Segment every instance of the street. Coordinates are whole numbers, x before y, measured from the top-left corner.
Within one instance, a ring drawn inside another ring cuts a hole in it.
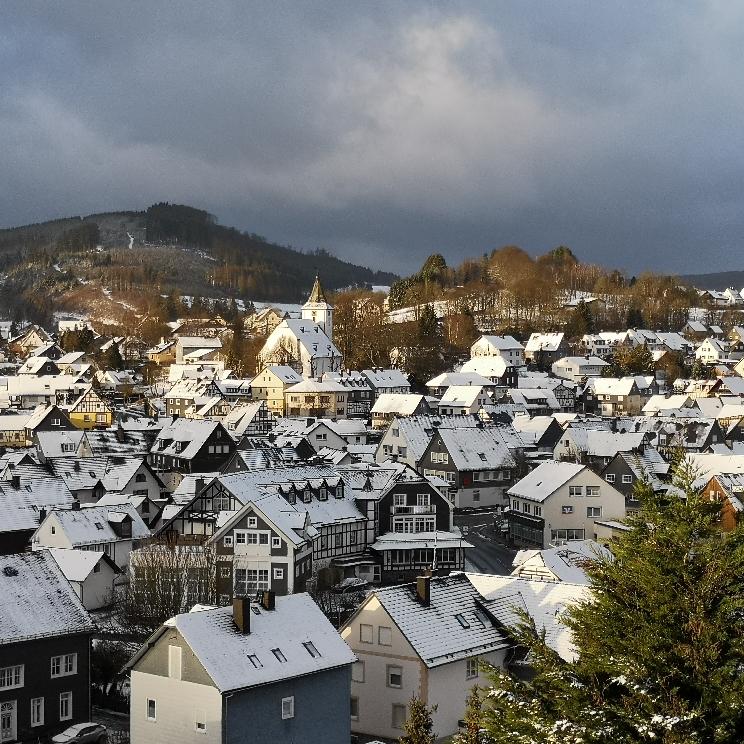
[[[476,572],[506,575],[510,574],[512,570],[512,562],[517,551],[505,545],[503,541],[497,538],[493,525],[494,512],[482,512],[456,514],[454,518],[455,525],[463,531],[463,538],[475,547],[466,551],[465,565],[467,570]]]

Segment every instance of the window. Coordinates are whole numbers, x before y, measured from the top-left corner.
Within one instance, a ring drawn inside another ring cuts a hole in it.
[[[616,479],[616,478],[615,474],[611,473],[607,473],[605,476],[605,480],[609,483],[614,483]],[[624,480],[625,476],[623,476]]]
[[[249,517],[248,520],[248,527],[251,528],[256,528],[257,526],[257,518],[255,517]]]
[[[195,724],[195,730],[200,733],[206,733],[207,729],[206,722],[206,714],[202,711],[197,711],[196,715]]]
[[[392,727],[396,729],[403,729],[406,720],[407,714],[406,706],[399,704],[392,704]]]
[[[373,626],[368,624],[360,624],[360,642],[369,644],[373,643]]]
[[[541,506],[535,505],[533,507],[533,512],[534,516],[541,516]]]
[[[274,536],[273,538],[272,536],[271,544],[272,548],[281,548],[281,538]]]
[[[352,666],[352,681],[359,683],[364,683],[365,679],[365,663],[362,661],[356,661]]]
[[[402,667],[392,665],[388,665],[386,669],[386,683],[388,687],[395,688],[402,688]]]
[[[274,568],[273,573],[273,578],[277,580],[281,580],[284,579],[284,569],[282,568]]]
[[[479,674],[479,662],[478,657],[469,657],[466,661],[466,679],[470,679],[477,678]]]
[[[480,491],[478,490],[474,490],[473,493],[473,501],[475,502],[479,502],[480,500]]]
[[[586,514],[587,512],[587,518],[597,518],[601,517],[601,507],[587,507]]]
[[[179,681],[181,678],[182,656],[182,650],[180,646],[168,645],[168,676]]]
[[[233,536],[231,535],[226,535],[223,539],[223,543],[224,547],[233,547]]]
[[[51,678],[73,675],[77,672],[77,653],[51,657]]]
[[[263,665],[259,659],[255,654],[249,654],[247,658],[256,669],[264,668],[263,667]]]
[[[405,494],[397,494],[397,493],[393,495],[393,502],[395,507],[400,507],[406,505],[406,498]]]
[[[600,490],[599,486],[587,486],[586,489],[586,495],[589,496],[599,496],[600,494]]]
[[[57,418],[53,418],[52,420],[51,418],[51,425],[54,426],[61,426],[61,419]]]
[[[269,543],[269,534],[265,532],[261,532],[260,534],[259,532],[259,544],[262,545],[268,545]]]
[[[294,696],[290,696],[282,699],[281,708],[282,720],[285,720],[294,718]]]
[[[72,692],[71,691],[60,693],[59,700],[59,721],[69,720],[73,717],[72,706]]]
[[[31,726],[39,726],[44,724],[44,697],[31,698]]]
[[[335,534],[334,539],[334,544],[336,548],[342,547],[343,545],[343,533],[340,533],[340,532]]]
[[[236,568],[234,572],[234,596],[249,596],[254,594],[258,591],[269,590],[269,569],[246,569]]]
[[[153,699],[147,699],[147,712],[146,714],[147,720],[156,721],[156,701]]]
[[[24,665],[16,665],[14,666],[0,668],[0,690],[13,689],[23,687],[24,683]]]
[[[582,491],[582,486],[569,486],[569,495],[573,497],[574,496],[582,496],[583,490]]]
[[[529,514],[531,510],[530,504],[526,502],[522,502],[522,511],[525,513]]]
[[[515,499],[513,499],[511,503],[511,506],[512,510],[517,511],[519,510],[519,501]]]
[[[230,567],[228,566],[221,566],[220,569],[220,574],[221,578],[229,578],[230,576]]]
[[[551,540],[556,541],[579,540],[585,539],[585,529],[559,529],[551,531]]]
[[[358,720],[359,716],[359,702],[357,697],[350,697],[350,716],[352,720]]]
[[[465,618],[463,614],[459,613],[457,613],[454,617],[462,627],[466,629],[470,628],[470,624]]]
[[[632,475],[628,474],[624,474],[623,476],[622,474],[622,483],[624,484],[628,484],[632,483]]]
[[[135,482],[139,483],[146,482],[147,478],[145,473],[138,473],[135,478]]]
[[[246,537],[247,533],[243,531],[235,531],[235,543],[238,545],[246,545]]]
[[[311,641],[303,642],[302,646],[303,645],[311,657],[316,658],[321,656],[317,649]]]
[[[378,641],[379,645],[388,646],[392,646],[392,631],[390,627],[383,626],[379,626],[378,631]]]
[[[571,505],[563,505],[561,509],[562,514],[572,514],[573,512],[573,506]]]

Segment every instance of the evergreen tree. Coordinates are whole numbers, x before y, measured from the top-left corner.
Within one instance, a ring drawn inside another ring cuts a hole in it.
[[[112,343],[110,347],[103,353],[101,360],[101,365],[103,370],[111,370],[118,371],[124,369],[124,361],[121,355],[118,344]]]
[[[432,713],[436,710],[436,706],[429,708],[418,698],[414,697],[409,701],[408,712],[408,716],[404,726],[404,733],[399,739],[399,744],[434,744],[437,735],[433,733],[433,728]]]
[[[565,621],[572,631],[576,660],[565,661],[546,643],[545,636],[525,619],[514,638],[529,651],[534,676],[528,682],[495,670],[483,722],[496,744],[566,743],[577,744],[627,744],[650,741],[659,744],[740,744],[744,726],[744,535],[741,526],[722,539],[719,530],[720,505],[705,498],[693,486],[695,473],[683,464],[674,479],[684,495],[658,495],[645,483],[638,484],[636,496],[641,502],[640,513],[627,519],[630,529],[611,544],[614,557],[591,561],[587,566],[593,599],[570,608]]]
[[[490,735],[482,727],[483,705],[481,694],[481,689],[476,685],[471,688],[467,698],[464,720],[464,729],[456,734],[453,738],[452,744],[488,744],[492,741]]]

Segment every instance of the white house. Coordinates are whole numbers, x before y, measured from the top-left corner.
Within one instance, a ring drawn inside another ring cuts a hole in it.
[[[477,414],[483,406],[492,403],[491,399],[485,388],[481,385],[453,385],[446,390],[439,402],[439,412],[443,415],[467,415]]]
[[[507,493],[511,501],[508,515],[510,538],[515,544],[543,548],[570,540],[581,540],[595,537],[594,520],[622,520],[626,515],[626,505],[624,495],[584,465],[550,460],[544,462],[509,489]]]
[[[604,360],[595,356],[586,357],[580,356],[570,356],[561,358],[552,364],[552,371],[555,376],[575,382],[579,382],[587,378],[601,376],[604,368],[610,365]]]
[[[102,608],[110,604],[113,594],[114,587],[117,577],[123,572],[104,552],[62,548],[50,548],[49,552],[57,563],[85,608],[90,611]]]
[[[525,362],[525,347],[511,336],[483,335],[476,341],[472,345],[470,350],[471,358],[486,357],[492,357],[496,356],[504,358],[508,365],[516,367],[524,366]]]

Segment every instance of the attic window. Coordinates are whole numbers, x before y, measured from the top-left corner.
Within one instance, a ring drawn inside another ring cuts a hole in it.
[[[103,527],[101,523],[99,522],[95,522],[95,525],[98,530],[103,530]]]
[[[485,454],[483,453],[478,453],[479,456],[481,460],[485,462],[486,460],[487,459]]]
[[[455,614],[455,618],[461,626],[462,627],[466,629],[470,628],[470,624],[461,613],[457,613],[459,614]]]
[[[89,473],[90,477],[94,478],[96,477],[96,473],[94,471],[90,470],[89,469]]]
[[[317,658],[321,656],[321,655],[316,648],[312,642],[303,642],[303,645],[308,652],[313,658]]]
[[[248,658],[248,659],[256,669],[262,668],[264,666],[263,665],[260,661],[256,655],[250,654],[249,653]]]
[[[282,663],[286,663],[287,660],[281,649],[277,648],[273,649],[272,648],[272,652],[278,661]]]

